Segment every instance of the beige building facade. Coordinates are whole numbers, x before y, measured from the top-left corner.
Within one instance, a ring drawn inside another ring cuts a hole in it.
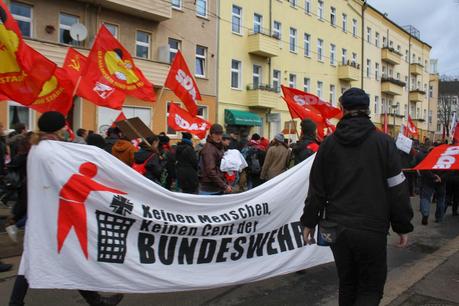
[[[84,54],[88,53],[99,27],[104,24],[132,55],[136,64],[143,72],[149,81],[153,82],[158,100],[154,103],[145,102],[132,97],[126,99],[123,110],[128,118],[138,116],[156,133],[164,131],[174,139],[180,136],[167,127],[167,112],[169,103],[175,102],[179,103],[179,99],[170,91],[162,88],[174,54],[180,49],[197,81],[202,97],[199,103],[199,115],[211,121],[215,121],[216,107],[216,81],[217,25],[214,16],[217,8],[215,0],[204,0],[193,3],[184,1],[148,0],[126,1],[112,0],[95,1],[45,0],[27,0],[23,1],[7,1],[14,16],[19,23],[25,39],[28,44],[59,65],[63,64],[68,47],[74,47]],[[119,111],[99,107],[76,96],[74,107],[69,115],[69,119],[74,129],[82,128],[99,132],[103,132],[118,115]],[[6,123],[6,127],[12,128],[13,118],[18,118],[31,129],[35,128],[38,114],[12,101],[0,104],[0,121]],[[82,42],[73,41],[69,34],[70,27],[76,23],[82,23],[88,30],[88,37]]]

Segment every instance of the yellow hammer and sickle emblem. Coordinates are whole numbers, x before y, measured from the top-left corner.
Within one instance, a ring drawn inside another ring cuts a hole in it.
[[[69,64],[69,68],[70,67],[77,71],[80,71],[80,67],[79,56],[75,56],[75,58],[71,59],[71,64]]]

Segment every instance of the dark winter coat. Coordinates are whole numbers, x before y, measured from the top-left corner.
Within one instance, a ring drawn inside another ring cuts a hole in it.
[[[190,141],[190,143],[182,141],[183,142],[178,143],[176,150],[176,174],[179,186],[183,192],[188,193],[197,193],[199,185],[198,170],[198,160],[197,155]]]
[[[227,188],[227,184],[223,172],[220,171],[220,166],[224,153],[223,144],[213,142],[209,135],[207,141],[203,148],[200,152],[200,168],[199,179],[201,186],[201,190],[209,192],[223,192]]]
[[[138,152],[134,153],[134,161],[136,164],[140,164],[144,163],[147,159],[149,159],[145,166],[146,171],[145,176],[149,179],[159,184],[161,180],[161,176],[164,170],[165,162],[161,160],[159,154],[153,152],[147,149],[141,148]]]
[[[410,221],[414,215],[410,204],[407,184],[401,169],[400,155],[393,140],[387,135],[378,131],[368,117],[364,116],[354,117],[345,116],[338,124],[336,132],[324,140],[316,156],[311,169],[309,191],[300,223],[309,228],[314,228],[319,220],[319,211],[326,205],[328,219],[337,223],[343,228],[372,231],[376,232],[387,233],[390,225],[395,232],[403,234],[413,231],[413,227]]]
[[[317,151],[315,151],[318,146],[318,145],[314,138],[307,136],[303,136],[294,146],[293,144],[292,152],[294,159],[294,164],[296,165],[300,163],[305,160],[316,152]]]

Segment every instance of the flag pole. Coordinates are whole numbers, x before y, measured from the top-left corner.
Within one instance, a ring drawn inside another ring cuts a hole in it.
[[[165,88],[164,84],[163,87],[162,87],[158,96],[156,100],[158,102],[160,102],[164,92]]]
[[[72,94],[72,98],[75,96],[80,84],[82,77],[81,75],[80,75],[77,80],[77,81],[76,85]]]

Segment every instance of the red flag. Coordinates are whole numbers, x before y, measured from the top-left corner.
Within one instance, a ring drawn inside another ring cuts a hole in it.
[[[164,86],[172,90],[175,94],[185,105],[188,111],[191,115],[196,116],[198,108],[196,102],[198,100],[202,99],[195,80],[190,72],[188,67],[184,58],[179,50],[176,55],[174,60],[172,64]]]
[[[188,132],[197,136],[201,139],[205,138],[207,130],[210,128],[211,124],[207,121],[198,117],[193,116],[188,112],[176,104],[172,102],[169,107],[168,125],[176,131],[183,131]]]
[[[340,108],[334,106],[327,102],[321,100],[318,96],[293,88],[286,87],[282,85],[281,87],[285,98],[301,106],[306,106],[313,107],[319,111],[323,117],[327,119],[336,118],[342,118],[342,112]]]
[[[426,156],[424,160],[415,167],[414,170],[459,170],[459,146],[453,146],[444,144],[436,147]]]
[[[418,136],[419,138],[418,130],[416,126],[415,126],[413,121],[412,120],[411,116],[408,113],[407,127],[406,125],[407,134],[406,136],[408,137],[413,136],[417,138]]]
[[[142,100],[154,102],[156,98],[153,85],[148,81],[140,70],[136,67],[132,58],[128,51],[118,42],[105,26],[101,26],[90,53],[87,58],[87,64],[82,74],[82,80],[78,91],[81,96],[93,102],[98,105],[116,109],[120,109],[124,101],[125,95],[130,95]]]
[[[116,127],[116,122],[123,121],[127,119],[127,118],[122,111],[121,111],[119,115],[117,117],[113,122],[111,126],[112,127]]]
[[[74,84],[64,69],[58,67],[55,72],[55,73],[44,85],[41,92],[36,101],[27,106],[39,112],[54,111],[59,112],[66,117],[73,104],[73,96]]]
[[[64,61],[63,68],[76,86],[79,78],[81,75],[82,71],[84,71],[86,67],[87,63],[87,58],[76,50],[72,48],[68,48],[67,54]]]
[[[453,144],[459,144],[459,124],[457,124],[455,130],[453,137]]]
[[[386,134],[388,134],[388,116],[386,112],[384,115],[384,131],[382,131]]]
[[[19,28],[4,2],[0,0],[0,92],[11,99],[25,105],[33,103],[40,93],[44,83],[51,78],[56,68],[56,64],[49,60],[29,46],[23,40]]]
[[[292,119],[296,119],[297,118],[302,120],[307,118],[315,122],[317,127],[317,135],[320,141],[324,138],[326,134],[324,130],[326,129],[328,134],[331,132],[328,125],[334,126],[325,119],[322,116],[317,110],[312,107],[306,106],[308,105],[301,106],[296,103],[290,101],[285,98],[283,98],[287,105],[289,109]]]

